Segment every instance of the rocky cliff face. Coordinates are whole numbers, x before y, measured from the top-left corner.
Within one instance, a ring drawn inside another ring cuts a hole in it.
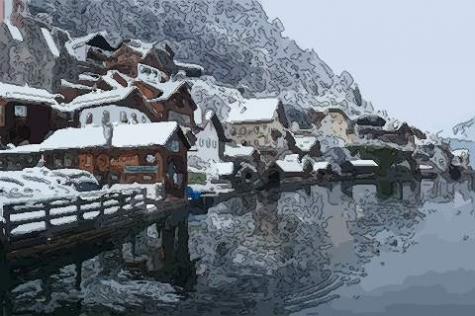
[[[53,90],[58,86],[61,78],[68,79],[77,76],[77,67],[73,58],[68,54],[64,48],[64,44],[69,38],[67,33],[62,30],[50,26],[44,18],[36,19],[31,16],[30,12],[22,7],[24,5],[22,0],[17,0],[13,2],[10,0],[9,6],[13,7],[13,11],[12,18],[6,16],[7,23],[0,23],[0,81],[15,84],[22,85],[27,84],[31,86]],[[49,44],[51,44],[55,47],[52,49]],[[51,36],[49,43],[47,37]],[[59,51],[52,51],[56,48]]]
[[[105,30],[118,42],[124,38],[138,38],[145,41],[167,41],[176,52],[176,59],[199,64],[205,67],[207,74],[215,77],[219,83],[238,88],[241,92],[254,96],[279,96],[294,109],[325,106],[342,106],[350,112],[372,110],[370,104],[363,100],[351,75],[347,72],[337,75],[331,69],[314,51],[301,49],[294,41],[282,36],[284,28],[279,20],[269,21],[265,12],[257,0],[67,0],[62,1],[48,0],[30,0],[29,7],[33,15],[48,16],[54,25],[69,31],[75,37],[91,32]],[[302,116],[299,112],[294,111],[296,116]]]

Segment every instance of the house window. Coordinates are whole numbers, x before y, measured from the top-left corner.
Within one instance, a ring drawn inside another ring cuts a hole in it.
[[[205,146],[205,142],[204,139],[200,139],[199,144],[200,147],[204,147]]]
[[[0,105],[0,127],[5,127],[5,105]]]
[[[131,115],[131,119],[133,124],[137,124],[139,123],[137,117],[136,113],[132,113]]]
[[[178,140],[174,140],[170,142],[168,148],[171,151],[175,153],[179,152],[180,148],[180,145]]]
[[[247,131],[246,127],[241,127],[239,131],[240,135],[246,135]]]
[[[64,159],[64,166],[67,167],[72,167],[73,165],[73,156],[70,154],[65,154]]]
[[[128,123],[128,119],[127,114],[125,111],[121,111],[120,114],[120,119],[121,123],[126,123],[124,124]]]
[[[14,109],[15,117],[27,118],[27,107],[22,105],[16,105]]]
[[[213,148],[216,149],[217,147],[217,141],[215,140],[213,140],[212,145],[213,143]]]
[[[93,123],[93,115],[92,113],[88,113],[87,116],[86,121],[86,125],[89,125]]]
[[[183,174],[179,173],[176,166],[174,162],[170,162],[168,166],[168,170],[167,174],[169,179],[173,182],[174,186],[179,187],[181,187],[183,183],[184,178]]]
[[[211,148],[211,140],[208,138],[206,141],[206,146],[207,148]]]

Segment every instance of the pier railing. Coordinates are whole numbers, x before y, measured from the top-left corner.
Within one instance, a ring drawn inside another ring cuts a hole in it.
[[[102,192],[74,197],[67,197],[27,201],[7,203],[3,207],[3,216],[5,220],[0,226],[0,235],[3,235],[4,243],[10,245],[14,242],[30,238],[39,238],[43,237],[47,240],[53,235],[68,233],[68,231],[85,226],[96,228],[102,228],[109,219],[129,215],[146,209],[146,190],[132,190],[124,192]]]

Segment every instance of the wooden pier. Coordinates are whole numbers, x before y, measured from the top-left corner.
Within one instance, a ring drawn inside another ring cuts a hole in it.
[[[137,230],[155,223],[165,225],[166,221],[171,221],[168,226],[177,226],[186,216],[187,203],[183,200],[163,201],[147,199],[145,190],[132,190],[124,192],[100,192],[79,197],[50,199],[8,203],[3,206],[3,216],[6,222],[0,222],[0,255],[4,256],[9,263],[14,263],[22,260],[39,261],[51,254],[78,247],[88,243],[105,242],[129,234],[131,230]]]

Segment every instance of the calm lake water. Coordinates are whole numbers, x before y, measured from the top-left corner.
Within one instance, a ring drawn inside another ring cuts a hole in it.
[[[79,270],[76,265],[64,266],[57,271],[24,277],[20,275],[6,292],[4,314],[115,315],[426,315],[475,315],[475,193],[467,183],[447,183],[443,179],[402,186],[391,196],[382,196],[374,185],[345,186],[339,183],[326,188],[317,186],[294,192],[267,192],[244,198],[234,199],[210,209],[209,215],[191,216],[188,223],[188,242],[184,249],[178,248],[188,258],[180,263],[180,276],[169,281],[160,258],[160,237],[153,226],[135,237],[135,243],[124,243],[83,262]]]

